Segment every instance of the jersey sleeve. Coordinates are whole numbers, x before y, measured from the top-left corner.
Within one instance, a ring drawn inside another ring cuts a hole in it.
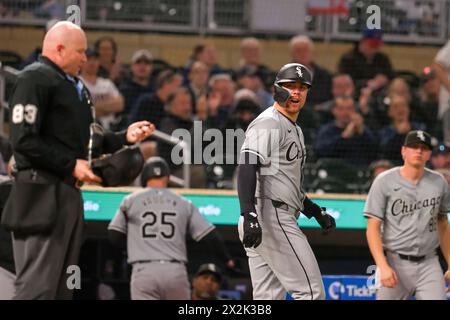
[[[440,209],[438,214],[441,215],[447,215],[450,211],[450,196],[448,184],[446,180],[442,176],[443,184],[443,192],[440,204]]]
[[[126,234],[127,232],[127,216],[128,202],[128,198],[126,197],[122,202],[114,217],[108,226],[108,230],[113,230]]]
[[[188,227],[189,233],[195,241],[199,241],[216,227],[206,220],[200,213],[197,207],[196,207],[189,201],[188,203],[190,215],[189,223]]]
[[[384,220],[386,209],[387,202],[387,198],[383,191],[385,187],[383,184],[383,180],[378,177],[374,181],[371,187],[366,200],[363,213],[366,218],[376,218],[380,220]]]
[[[248,128],[244,142],[241,149],[241,153],[249,152],[257,155],[260,159],[262,165],[268,165],[270,162],[270,157],[280,145],[280,135],[281,135],[279,123],[275,119],[267,117],[267,118],[258,119]]]
[[[448,69],[450,69],[450,40],[449,40],[444,47],[441,48],[438,52],[436,56],[434,61],[439,64]]]

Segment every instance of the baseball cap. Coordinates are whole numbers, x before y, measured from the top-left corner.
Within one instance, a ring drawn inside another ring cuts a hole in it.
[[[252,100],[247,98],[242,98],[244,99],[239,100],[236,105],[234,111],[236,112],[245,111],[249,111],[253,113],[259,113],[260,109],[260,107],[256,102]]]
[[[88,47],[85,52],[86,56],[86,57],[90,58],[88,57],[98,57],[99,55],[97,51],[92,47]]]
[[[202,264],[199,268],[196,274],[196,276],[199,276],[205,274],[212,274],[217,278],[218,282],[221,282],[222,276],[220,270],[215,264],[211,263],[205,263],[207,264]]]
[[[443,155],[450,153],[450,148],[444,144],[442,143],[438,145],[433,149],[432,155],[444,154]]]
[[[383,40],[382,39],[383,33],[381,29],[372,29],[366,28],[368,29],[363,30],[362,37],[362,39],[367,41],[371,47],[378,47],[382,45],[383,44]]]
[[[404,146],[408,146],[415,145],[419,143],[425,144],[431,151],[433,149],[432,140],[431,136],[426,132],[421,130],[413,130],[408,133],[406,137],[404,142]]]
[[[143,60],[151,63],[153,60],[153,56],[150,51],[149,51],[145,49],[142,49],[135,51],[134,54],[133,53],[131,60],[132,63],[136,63],[138,61]]]

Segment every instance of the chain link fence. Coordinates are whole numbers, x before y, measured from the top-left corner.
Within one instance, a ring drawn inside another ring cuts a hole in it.
[[[81,10],[81,21],[85,27],[121,30],[144,30],[165,32],[238,35],[249,34],[285,37],[300,33],[305,33],[315,38],[329,40],[354,40],[359,38],[361,30],[366,29],[368,19],[373,19],[373,13],[367,11],[369,7],[378,6],[380,15],[378,19],[388,42],[443,44],[449,34],[449,18],[450,2],[446,0],[423,1],[391,0],[312,0],[307,1],[287,0],[272,1],[267,0],[94,0],[0,0],[0,24],[29,25],[44,25],[50,19],[67,19],[66,7],[77,4]]]

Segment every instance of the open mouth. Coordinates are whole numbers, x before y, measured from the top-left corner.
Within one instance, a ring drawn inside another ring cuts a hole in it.
[[[292,98],[289,100],[293,103],[298,103],[301,101],[298,99]]]

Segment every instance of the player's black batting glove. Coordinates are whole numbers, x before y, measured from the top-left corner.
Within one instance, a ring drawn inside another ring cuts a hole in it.
[[[254,212],[245,212],[242,214],[244,218],[243,229],[244,233],[243,237],[243,241],[244,247],[250,247],[257,248],[261,244],[262,238],[262,230],[257,218],[257,214]]]
[[[325,231],[325,233],[327,233],[335,229],[336,227],[336,223],[334,217],[327,213],[325,207],[321,207],[321,211],[320,214],[315,215],[315,218],[320,225]]]

